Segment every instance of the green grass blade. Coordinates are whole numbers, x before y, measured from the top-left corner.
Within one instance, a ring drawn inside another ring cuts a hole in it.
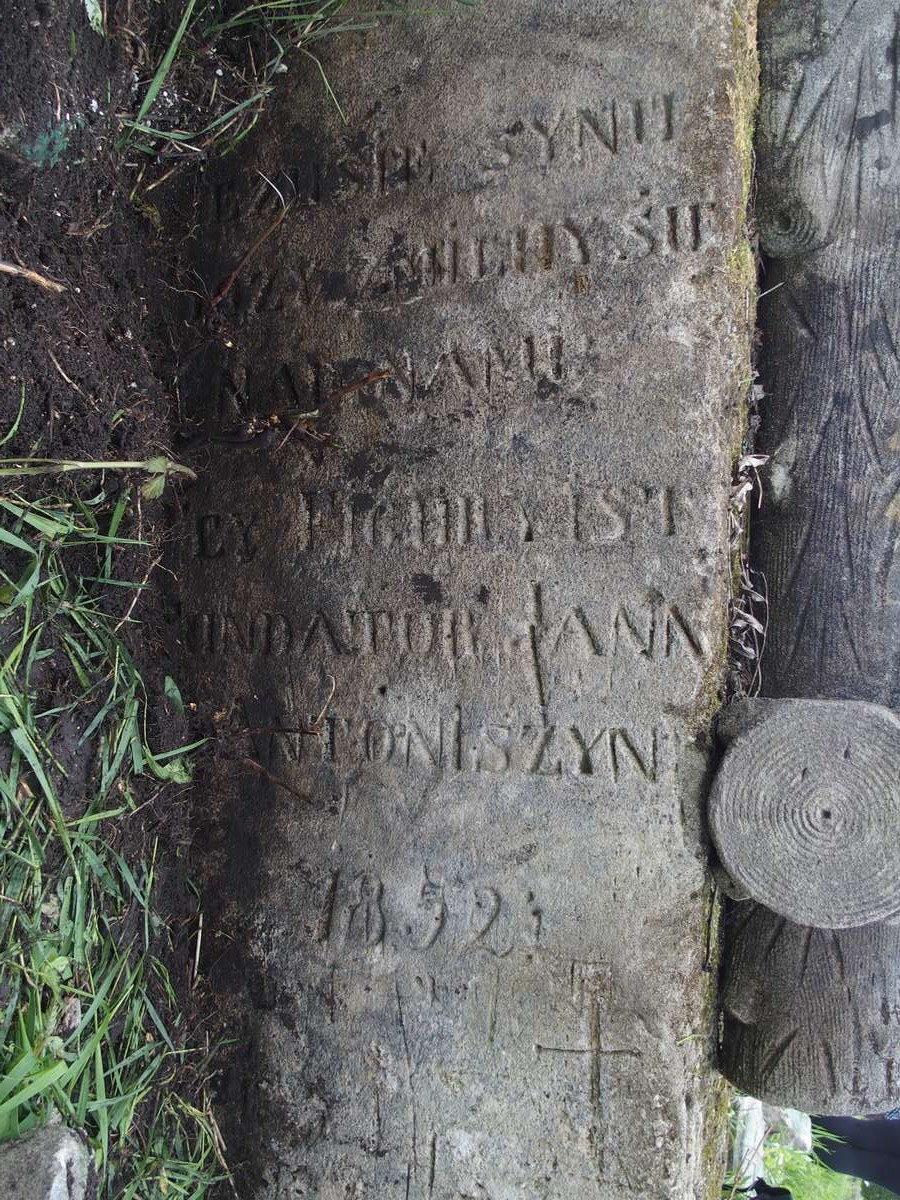
[[[0,447],[6,444],[13,439],[18,431],[24,411],[25,405],[26,390],[24,380],[20,384],[20,397],[18,410],[13,423],[10,428],[0,441]]]
[[[183,39],[193,16],[196,0],[188,0],[183,14],[174,36],[162,58],[137,113],[134,124],[138,127],[154,103],[170,71]]]
[[[63,1062],[57,1062],[52,1066],[38,1072],[30,1077],[29,1081],[19,1090],[0,1103],[0,1138],[5,1124],[16,1109],[24,1106],[32,1097],[46,1092],[59,1079],[67,1072],[67,1064]]]

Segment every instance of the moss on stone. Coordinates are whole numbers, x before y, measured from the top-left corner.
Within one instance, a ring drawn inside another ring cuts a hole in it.
[[[746,448],[748,401],[753,378],[752,357],[752,333],[756,322],[757,263],[750,235],[750,205],[753,188],[755,124],[759,97],[759,61],[757,47],[757,0],[735,0],[732,21],[732,76],[728,91],[741,186],[736,241],[726,254],[725,268],[734,302],[735,327],[744,335],[731,380],[732,401],[728,439],[730,464],[733,468]],[[703,1200],[720,1200],[726,1167],[729,1112],[733,1089],[725,1078],[711,1070],[703,1126]],[[708,982],[704,997],[704,1023],[716,1044],[719,1030],[718,978],[721,953],[720,938],[721,905],[716,887],[711,884],[708,915],[709,943],[707,950]],[[722,701],[730,630],[725,619],[720,643],[716,648],[692,716],[691,725],[697,732],[709,726]],[[732,574],[739,572],[739,562],[732,562]]]
[[[723,1076],[717,1075],[711,1080],[710,1091],[705,1114],[703,1145],[703,1163],[706,1185],[703,1192],[703,1200],[720,1200],[727,1166],[728,1123],[733,1088]]]
[[[734,78],[728,90],[731,105],[736,147],[742,172],[742,203],[745,214],[749,203],[753,179],[755,123],[759,96],[759,60],[757,46],[757,0],[735,0],[732,30],[732,58],[734,65]]]
[[[710,1072],[709,1089],[704,1115],[702,1146],[704,1188],[701,1200],[720,1200],[727,1162],[729,1112],[733,1089],[730,1083],[717,1072]],[[707,914],[708,944],[706,949],[707,959],[708,982],[703,999],[703,1023],[712,1030],[713,1054],[717,1051],[719,1031],[719,1007],[718,984],[721,955],[721,927],[722,905],[718,888],[711,882],[709,886],[709,894]]]

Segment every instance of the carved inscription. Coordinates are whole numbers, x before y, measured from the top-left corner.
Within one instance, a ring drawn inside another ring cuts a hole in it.
[[[509,274],[526,276],[587,266],[591,259],[588,236],[574,220],[559,222],[533,222],[505,230],[474,233],[453,226],[437,236],[394,249],[371,263],[355,278],[354,294],[360,298],[377,299],[393,293],[402,294],[484,280]]]
[[[281,413],[328,408],[343,394],[352,396],[352,403],[380,415],[395,401],[437,406],[452,397],[466,403],[502,397],[519,406],[528,401],[532,411],[540,414],[542,403],[567,402],[592,411],[598,408],[609,371],[602,336],[549,327],[489,338],[451,339],[428,356],[393,350],[377,360],[336,361],[309,351],[298,350],[295,358],[272,368],[260,363],[254,397],[256,404]],[[227,429],[248,418],[251,408],[246,372],[238,379],[223,373],[214,389],[219,422]]]
[[[393,351],[377,362],[335,361],[301,349],[293,360],[263,374],[268,403],[278,410],[310,410],[326,406],[347,387],[354,384],[354,402],[377,413],[394,400],[410,402],[439,402],[446,392],[467,401],[506,395],[521,402],[527,395],[536,403],[565,395],[587,390],[592,393],[603,380],[602,339],[582,333],[576,336],[560,329],[548,328],[488,339],[451,340],[428,357]],[[226,374],[218,381],[217,400],[221,421],[237,424],[247,401],[248,382],[245,373],[239,381]]]
[[[249,515],[232,512],[221,513],[204,513],[196,518],[194,552],[196,557],[210,560],[227,559],[240,563],[252,561],[258,551],[254,531],[257,519],[255,514]]]
[[[509,888],[489,880],[462,881],[423,864],[420,885],[413,897],[386,882],[370,870],[358,872],[334,867],[321,882],[316,881],[314,865],[302,864],[314,896],[315,920],[306,925],[309,935],[321,946],[340,952],[350,949],[383,951],[387,948],[423,953],[434,950],[459,955],[481,955],[503,960],[516,950],[533,952],[540,947],[543,913],[531,887]]]
[[[427,291],[506,278],[525,277],[537,278],[551,273],[569,277],[577,289],[585,290],[590,284],[589,267],[603,269],[617,262],[636,261],[652,256],[662,257],[701,250],[710,238],[716,207],[713,202],[687,201],[672,204],[650,202],[646,193],[638,204],[621,216],[612,215],[589,228],[572,218],[554,222],[536,221],[510,229],[474,231],[452,226],[433,236],[400,244],[346,277],[350,295],[358,301],[399,299]]]
[[[297,163],[286,162],[277,175],[279,190],[290,195],[295,203],[310,206],[348,201],[358,197],[378,197],[434,181],[437,164],[432,147],[426,137],[403,142],[384,130],[374,130],[370,136],[346,142],[342,152],[330,161],[305,153]],[[249,216],[263,221],[268,214],[276,215],[280,201],[269,181],[259,176],[244,187],[232,177],[210,189],[204,198],[207,218],[218,224],[246,223]]]
[[[609,608],[588,602],[567,606],[545,622],[506,618],[503,624],[484,608],[417,608],[404,611],[378,607],[345,608],[332,616],[319,609],[307,614],[249,611],[244,607],[191,614],[185,622],[185,643],[194,654],[260,656],[277,659],[289,656],[329,661],[339,656],[394,662],[426,663],[493,662],[501,669],[516,664],[536,650],[547,665],[610,659],[643,659],[651,663],[684,657],[701,664],[709,655],[703,638],[677,606],[662,600],[639,604],[613,603]]]
[[[507,170],[515,163],[524,162],[544,168],[554,165],[602,168],[624,150],[659,146],[674,139],[676,128],[676,96],[674,91],[631,99],[611,98],[530,115],[515,121],[494,137],[493,151],[481,169],[488,176]]]
[[[251,270],[241,276],[229,291],[228,306],[236,322],[245,322],[256,313],[299,309],[345,309],[351,305],[368,305],[387,310],[423,295],[490,283],[528,280],[553,286],[563,280],[568,290],[580,295],[602,285],[611,269],[653,258],[664,262],[677,256],[695,254],[715,244],[723,220],[713,199],[690,197],[651,200],[649,189],[642,189],[634,201],[600,213],[589,225],[573,217],[537,219],[510,227],[493,228],[486,224],[455,221],[439,229],[398,231],[387,248],[369,257],[362,254],[338,267],[315,260],[315,251],[295,257],[290,270],[277,262],[268,270]]]
[[[564,484],[550,492],[536,491],[530,494],[421,492],[393,494],[386,490],[346,492],[331,489],[300,491],[294,494],[293,536],[284,553],[324,550],[346,557],[366,548],[398,548],[421,553],[446,549],[508,549],[530,544],[577,545],[593,551],[622,544],[635,535],[667,538],[694,530],[700,500],[691,491],[658,485],[606,486],[575,488]],[[203,560],[251,561],[257,550],[258,511],[201,512],[194,521],[192,547],[194,557]]]
[[[382,766],[404,771],[489,776],[517,775],[603,781],[614,784],[627,780],[655,783],[659,776],[666,733],[662,726],[643,728],[604,723],[601,716],[595,724],[565,722],[541,725],[511,714],[467,724],[458,706],[451,713],[437,714],[409,710],[400,721],[384,717],[328,715],[325,734],[318,738],[292,733],[271,733],[260,749],[268,762],[331,763],[337,768]]]
[[[651,154],[679,138],[683,122],[678,93],[675,89],[638,96],[588,96],[580,103],[555,107],[539,104],[512,116],[504,128],[472,137],[474,175],[481,180],[495,180],[518,165],[543,171],[572,169],[599,173],[615,167],[617,158],[626,152]],[[295,162],[288,161],[278,173],[278,188],[301,205],[314,206],[377,198],[431,185],[453,168],[459,169],[458,155],[422,136],[398,137],[387,130],[376,129],[366,136],[347,140],[333,159],[328,160],[305,153]],[[257,178],[244,191],[233,180],[210,189],[206,200],[207,218],[220,225],[276,214],[280,201],[267,179]]]

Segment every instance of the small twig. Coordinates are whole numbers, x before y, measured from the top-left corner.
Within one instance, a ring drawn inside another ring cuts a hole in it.
[[[238,732],[244,735],[271,735],[275,734],[282,735],[319,736],[320,732],[311,725],[304,727],[266,726],[256,727],[245,727]]]
[[[268,176],[261,170],[257,168],[257,173],[275,192],[278,196],[283,208],[287,208],[287,203],[282,192]]]
[[[71,223],[67,226],[65,231],[67,236],[89,239],[111,227],[112,221],[103,221],[102,217],[98,217],[95,221],[88,225],[78,226]]]
[[[393,372],[390,368],[375,370],[360,378],[331,392],[327,397],[327,401],[333,401],[360,390],[370,384],[384,380],[392,376]]]
[[[233,1176],[226,1160],[227,1147],[217,1121],[207,1093],[204,1088],[203,1097],[203,1111],[213,1135],[213,1140],[217,1159],[224,1172],[234,1196],[238,1196]]]
[[[321,724],[334,697],[336,689],[336,681],[333,676],[329,675],[325,677],[331,681],[331,686],[329,694],[323,707],[318,717],[311,724],[311,730],[317,737],[321,732]]]
[[[240,273],[252,257],[278,228],[284,220],[291,208],[291,203],[288,203],[277,217],[251,246],[239,261],[237,265],[227,277],[210,304],[210,309],[214,308],[226,298]]]
[[[165,182],[178,169],[179,163],[175,163],[158,178],[144,188],[144,194],[148,193]]]
[[[196,988],[199,978],[199,968],[203,930],[203,912],[201,909],[198,914],[198,919],[196,940],[191,983],[191,991]]]
[[[739,1184],[747,1167],[764,1144],[766,1139],[772,1130],[767,1124],[764,1128],[762,1135],[756,1145],[747,1150],[739,1163],[735,1172],[736,1177],[731,1191],[727,1200],[735,1200]]]
[[[124,615],[114,627],[114,632],[118,633],[119,629],[129,620],[138,600],[147,584],[152,573],[159,565],[161,561],[162,554],[152,561],[142,581],[134,591],[134,594]]]
[[[761,299],[777,290],[784,285],[784,281],[783,280],[762,292],[757,296],[757,300]]]
[[[240,732],[245,735],[273,734],[309,736],[320,737],[322,732],[322,723],[335,694],[336,688],[336,681],[333,675],[325,676],[330,682],[330,689],[329,694],[318,716],[308,726],[298,727],[275,726],[245,727]]]
[[[718,880],[713,873],[712,878],[712,890],[710,896],[706,922],[703,972],[709,972],[713,951],[713,930],[717,915],[716,905],[719,894],[719,885]]]
[[[308,802],[309,797],[301,793],[270,772],[258,762],[248,757],[245,757],[240,760],[246,766],[260,774],[269,782],[276,786],[281,788],[300,800],[305,803]]]
[[[346,395],[356,392],[371,384],[388,378],[393,374],[390,369],[372,370],[366,375],[329,393],[326,399],[326,403],[330,403],[339,399]],[[305,415],[301,415],[292,425],[285,436],[275,449],[280,451],[301,425]]]
[[[31,269],[0,260],[0,273],[24,279],[39,286],[44,289],[58,294],[67,291],[65,286]]]
[[[46,348],[51,361],[58,372],[65,382],[71,386],[83,399],[89,400],[89,398],[82,388],[70,378],[70,377],[64,370],[50,349]]]

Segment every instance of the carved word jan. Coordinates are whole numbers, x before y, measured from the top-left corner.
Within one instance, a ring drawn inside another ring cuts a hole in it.
[[[444,549],[510,549],[535,543],[548,545],[569,544],[598,549],[625,544],[634,534],[665,538],[692,531],[697,525],[698,499],[691,490],[652,485],[574,489],[564,485],[543,494],[537,489],[530,495],[429,492],[349,492],[332,489],[294,492],[293,544],[279,539],[279,554],[323,550],[341,557],[353,557],[363,549],[400,548],[421,553]],[[192,555],[199,560],[247,563],[256,559],[264,542],[261,535],[268,523],[256,511],[200,512],[193,522]]]
[[[318,916],[310,931],[315,941],[324,946],[337,944],[372,949],[386,945],[424,951],[437,947],[457,954],[480,953],[504,959],[516,948],[535,950],[540,944],[542,913],[532,890],[526,889],[521,896],[504,896],[498,887],[486,882],[466,883],[445,880],[425,867],[415,903],[411,906],[396,889],[388,890],[380,877],[372,873],[332,869],[319,891]]]
[[[234,654],[273,659],[301,658],[328,664],[334,670],[340,657],[389,662],[495,663],[503,671],[535,652],[547,668],[597,660],[643,660],[656,663],[684,656],[700,665],[709,657],[706,642],[678,606],[661,600],[641,604],[569,605],[549,620],[529,624],[523,619],[508,619],[501,625],[496,615],[481,608],[416,607],[405,611],[383,607],[346,608],[335,616],[318,609],[304,616],[279,612],[248,611],[246,606],[192,614],[185,622],[185,642],[190,652],[207,657]]]
[[[533,724],[511,715],[468,725],[457,706],[450,715],[410,712],[401,719],[332,715],[325,718],[326,734],[317,739],[289,734],[270,734],[268,745],[259,748],[268,762],[275,764],[278,758],[313,765],[324,760],[340,769],[381,766],[417,772],[499,776],[516,775],[585,781],[599,778],[615,784],[631,779],[652,784],[659,778],[664,732],[661,728],[569,724]]]

